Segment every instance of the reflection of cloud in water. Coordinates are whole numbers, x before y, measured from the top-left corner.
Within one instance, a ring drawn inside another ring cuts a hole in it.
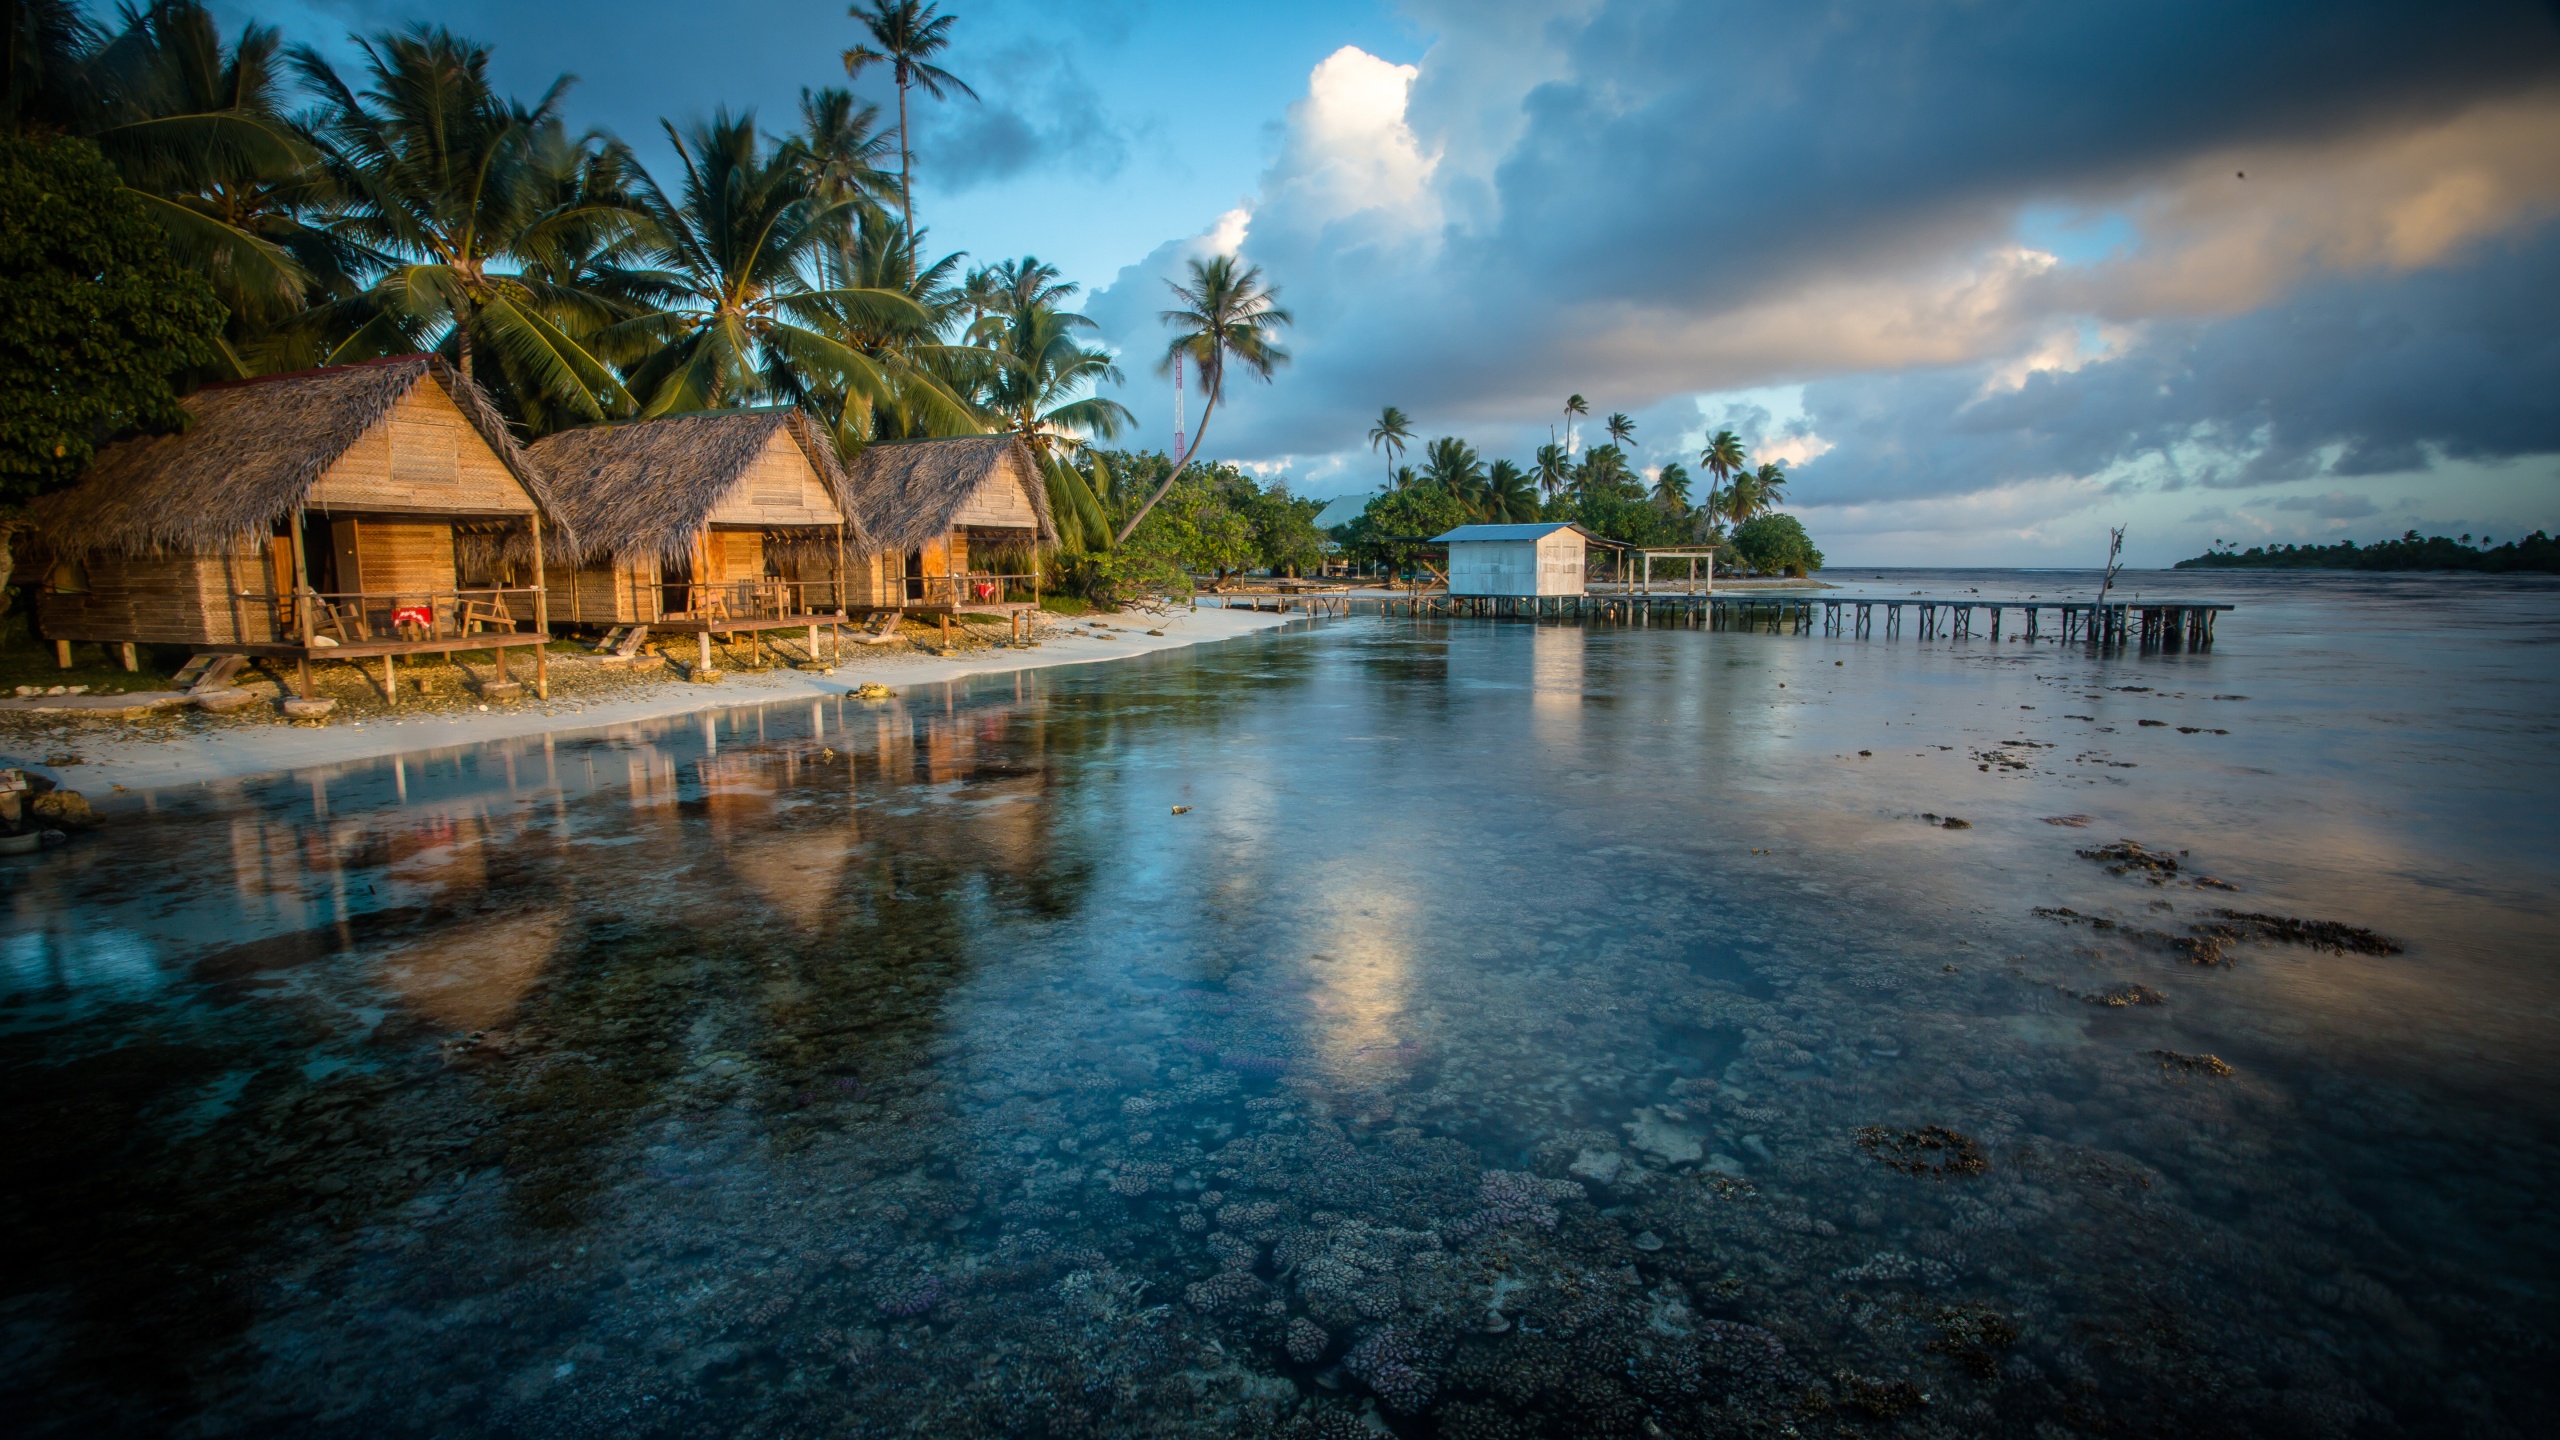
[[[727,869],[805,932],[816,932],[840,899],[840,887],[858,834],[849,829],[845,832],[797,833],[731,843],[723,850]]]
[[[386,954],[377,963],[379,979],[408,1006],[436,1024],[458,1031],[486,1030],[506,1024],[556,952],[569,919],[566,910],[505,912],[443,927],[429,937]]]
[[[1533,734],[1543,745],[1570,746],[1580,739],[1585,681],[1585,632],[1579,627],[1539,625],[1531,630],[1531,670]]]
[[[1309,1038],[1325,1069],[1338,1073],[1363,1063],[1362,1055],[1395,1048],[1410,1037],[1400,1031],[1412,986],[1415,914],[1411,896],[1402,890],[1378,886],[1375,857],[1350,857],[1327,864],[1305,889],[1329,914],[1305,932],[1325,957],[1309,964]]]

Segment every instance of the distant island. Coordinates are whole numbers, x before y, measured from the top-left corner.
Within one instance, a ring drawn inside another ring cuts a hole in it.
[[[2524,539],[2490,547],[2486,537],[2475,547],[2467,534],[2458,540],[2440,536],[2422,537],[2412,529],[2399,538],[2361,547],[2352,540],[2329,546],[2286,545],[2253,547],[2243,552],[2235,547],[2219,548],[2175,564],[2175,569],[2344,569],[2378,571],[2454,570],[2490,572],[2560,572],[2560,542],[2539,529]]]

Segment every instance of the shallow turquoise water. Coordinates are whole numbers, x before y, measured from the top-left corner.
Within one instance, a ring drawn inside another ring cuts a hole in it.
[[[11,1244],[0,1396],[31,1433],[814,1434],[1766,1434],[2533,1433],[2551,1395],[2555,816],[2560,589],[2528,582],[2140,576],[2242,600],[2211,654],[2103,657],[2034,646],[1373,619],[863,702],[787,705],[117,802],[101,835],[9,870],[0,945]],[[2370,926],[2406,952],[2368,956],[2255,939],[2200,967],[2169,946],[2225,909]],[[2066,577],[1861,574],[1864,590],[2037,589]],[[2074,854],[2122,838],[2184,858],[2158,886]],[[2084,999],[2135,984],[2162,1004]]]

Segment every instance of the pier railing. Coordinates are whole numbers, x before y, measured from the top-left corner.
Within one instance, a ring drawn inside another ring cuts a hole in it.
[[[281,596],[265,590],[236,592],[235,599],[273,606],[276,633],[284,643],[330,646],[400,642],[420,644],[515,633],[533,628],[542,615],[541,592],[533,587],[482,587],[439,591],[430,589],[345,592],[306,591]]]
[[[836,615],[843,612],[851,586],[839,581],[793,581],[774,578],[668,585],[667,590],[683,589],[682,606],[661,610],[667,619],[721,622],[771,620],[810,615]]]
[[[904,579],[906,602],[909,606],[962,609],[1011,603],[1037,603],[1040,577],[1034,573],[982,571],[947,575],[909,576]]]
[[[2068,601],[1995,601],[1972,597],[1747,596],[1622,592],[1548,597],[1471,596],[1440,593],[1361,600],[1387,615],[1542,619],[1891,639],[1910,633],[1917,639],[2044,641],[2109,648],[2133,644],[2164,651],[2210,649],[2218,615],[2236,608],[2230,603],[2192,600]],[[2011,611],[2018,612],[2018,624],[2003,628]]]

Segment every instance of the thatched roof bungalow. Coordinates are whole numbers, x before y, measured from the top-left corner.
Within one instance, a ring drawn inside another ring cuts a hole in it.
[[[345,657],[486,646],[494,636],[540,620],[539,580],[531,571],[550,498],[544,480],[481,391],[437,357],[417,355],[209,386],[183,400],[193,423],[181,434],[127,440],[107,447],[77,486],[32,505],[33,548],[47,568],[37,622],[59,645],[95,641],[129,648],[139,641],[308,660],[316,647]]]
[[[805,623],[807,616],[840,614],[848,601],[838,576],[868,554],[872,544],[846,507],[847,481],[832,444],[808,415],[792,407],[699,412],[564,431],[535,442],[531,454],[550,479],[575,540],[548,548],[546,564],[556,618],[596,625]]]
[[[1043,479],[1029,447],[1015,434],[879,442],[865,448],[847,467],[853,509],[879,551],[871,567],[869,605],[876,608],[979,610],[1005,608],[1008,591],[1038,592],[1037,552],[1058,542]]]

